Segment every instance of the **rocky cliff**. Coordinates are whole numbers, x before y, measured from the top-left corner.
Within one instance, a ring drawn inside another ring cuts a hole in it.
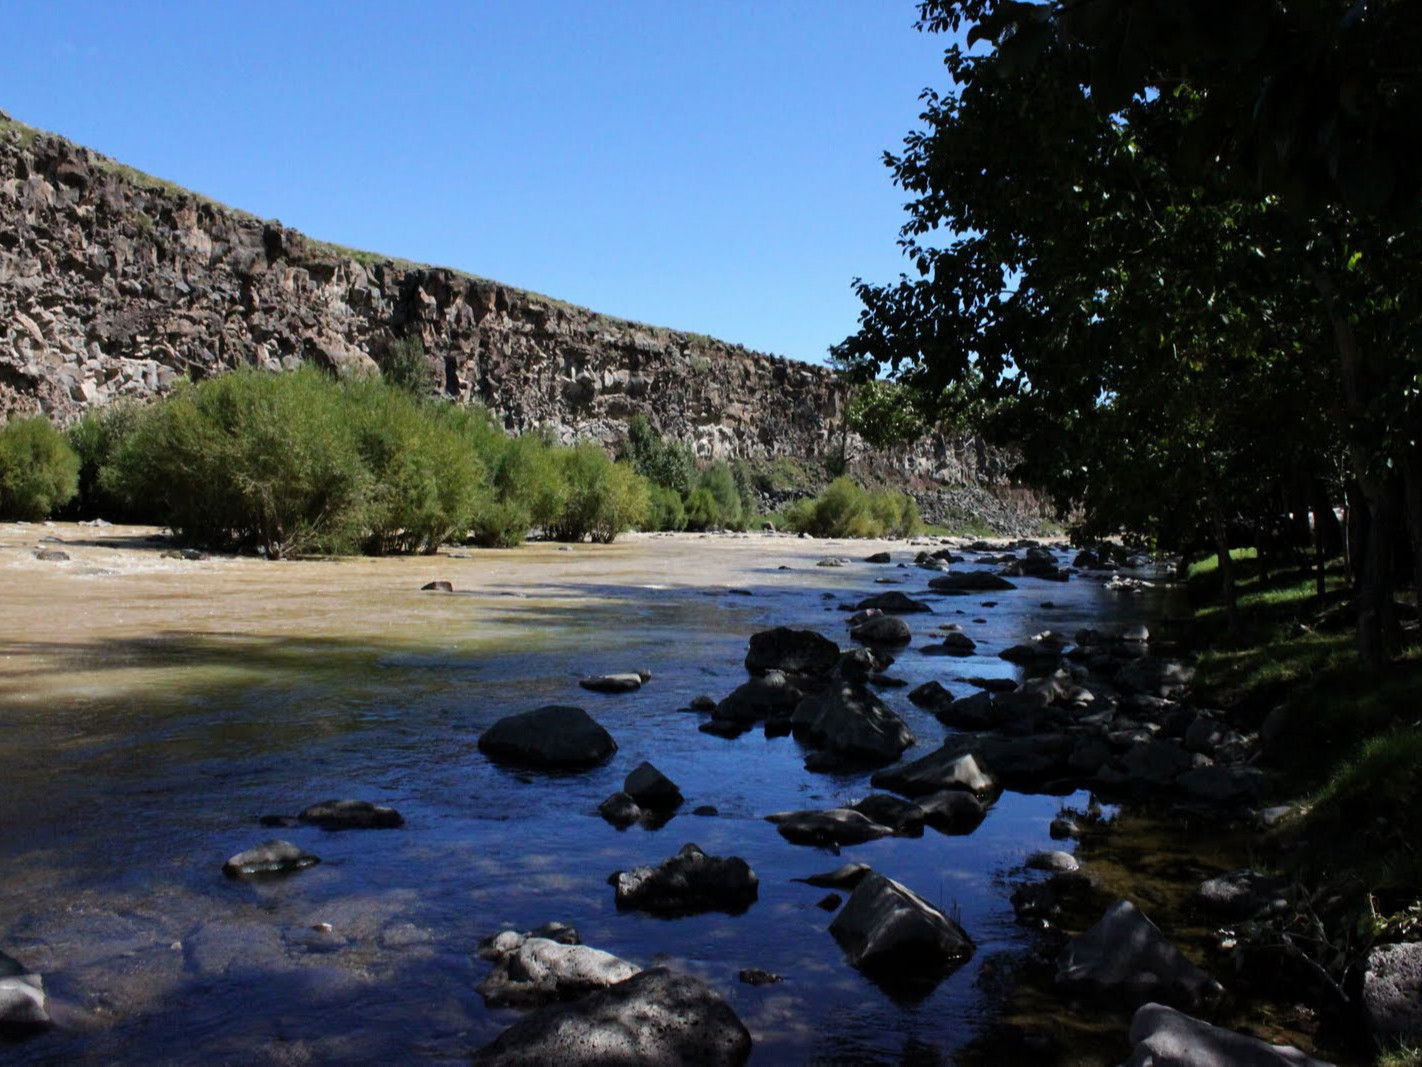
[[[420,336],[440,387],[453,398],[485,404],[511,431],[552,425],[561,436],[615,440],[627,419],[640,411],[663,433],[689,443],[701,457],[820,459],[839,445],[843,394],[830,371],[701,336],[620,320],[449,269],[422,266],[337,248],[170,185],[64,140],[9,120],[0,111],[0,415],[39,410],[62,422],[119,397],[150,398],[184,378],[195,379],[245,364],[278,370],[313,361],[342,374],[374,373],[381,357],[396,339]],[[923,485],[978,487],[1003,481],[1003,463],[977,442],[936,439],[896,461]],[[883,469],[887,457],[875,457],[850,435],[849,454]]]

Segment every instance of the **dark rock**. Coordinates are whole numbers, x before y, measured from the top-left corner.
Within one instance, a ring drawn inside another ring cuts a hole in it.
[[[887,564],[892,562],[891,554],[888,551],[874,553],[864,558],[864,562],[875,564]]]
[[[857,801],[851,807],[879,825],[889,828],[897,836],[918,836],[922,834],[924,823],[924,811],[916,804],[888,793],[876,793]]]
[[[760,968],[745,968],[738,972],[738,981],[754,986],[760,986],[779,983],[785,980],[783,976]]]
[[[890,591],[863,599],[855,606],[860,610],[877,610],[892,614],[932,613],[932,609],[928,604],[911,598],[901,592]]]
[[[609,953],[582,945],[506,931],[486,941],[479,954],[494,961],[494,970],[475,988],[490,1007],[510,1005],[528,1006],[572,999],[626,980],[642,969]]]
[[[964,633],[946,633],[940,643],[923,646],[920,650],[924,655],[972,656],[976,649],[976,643]]]
[[[1422,1041],[1422,942],[1377,945],[1368,954],[1363,978],[1362,1001],[1365,1016],[1372,1034],[1382,1041],[1403,1043],[1414,1046]]]
[[[421,591],[453,592],[454,588],[451,582],[443,580],[430,581],[421,587]]]
[[[719,815],[719,809],[712,805],[702,805],[692,809],[692,815],[702,817],[711,817]]]
[[[840,866],[833,871],[811,875],[802,879],[793,879],[819,888],[852,889],[873,871],[869,865],[861,863],[851,863]]]
[[[843,902],[843,897],[836,893],[830,893],[816,902],[816,907],[827,912],[831,912],[837,909]]]
[[[769,671],[762,677],[752,678],[735,689],[713,709],[713,720],[734,723],[748,726],[771,717],[792,712],[803,696],[802,690],[790,683],[784,673],[779,671]]]
[[[1065,840],[1078,838],[1081,834],[1081,828],[1076,819],[1069,815],[1064,814],[1054,817],[1049,826],[1049,836],[1054,840]]]
[[[36,551],[35,558],[40,561],[53,562],[62,562],[69,561],[71,558],[69,554],[63,550],[44,548]]]
[[[1148,1003],[1137,1009],[1130,1024],[1129,1038],[1135,1048],[1123,1067],[1330,1067],[1327,1063],[1316,1059],[1291,1046],[1275,1045],[1198,1020],[1162,1004]]]
[[[683,795],[676,785],[649,762],[643,761],[626,776],[623,790],[642,807],[656,811],[668,811],[674,809],[683,802]]]
[[[639,910],[662,916],[677,916],[709,911],[722,911],[733,914],[746,910],[758,897],[758,878],[742,858],[709,856],[694,844],[687,844],[674,856],[655,867],[645,866],[626,872],[617,872],[612,879],[616,892],[615,898],[618,909]]]
[[[1016,689],[1018,684],[1015,680],[1008,678],[997,678],[967,677],[960,680],[990,693],[1010,692]]]
[[[973,942],[957,923],[903,885],[873,871],[857,884],[845,905],[831,923],[830,931],[856,967],[869,974],[894,981],[916,978],[939,979],[966,961],[974,951]]]
[[[1009,897],[1017,919],[1022,922],[1051,919],[1061,913],[1061,897],[1050,882],[1031,882],[1017,885]]]
[[[871,777],[871,784],[878,788],[888,789],[909,797],[918,797],[936,793],[945,789],[960,789],[980,795],[996,793],[997,783],[979,764],[974,755],[952,750],[944,747],[913,762],[879,771]]]
[[[915,737],[904,722],[875,695],[862,686],[842,682],[805,697],[796,707],[791,718],[796,736],[804,742],[842,760],[871,765],[891,762],[915,742]]]
[[[986,814],[986,807],[973,793],[957,788],[943,790],[917,799],[917,804],[923,812],[925,824],[942,833],[952,835],[961,835],[970,833],[982,823]]]
[[[984,730],[993,728],[998,719],[994,696],[985,690],[954,701],[947,706],[935,711],[935,717],[946,726],[961,730]]]
[[[579,707],[550,705],[500,719],[481,735],[477,747],[490,758],[524,766],[543,768],[580,769],[598,765],[606,761],[617,749],[616,743],[605,729]]]
[[[765,818],[775,824],[780,835],[792,843],[820,847],[853,845],[890,836],[894,833],[890,828],[879,824],[860,812],[849,808],[774,813]]]
[[[1057,986],[1070,992],[1097,995],[1128,1003],[1141,1003],[1152,1000],[1193,1008],[1220,995],[1221,989],[1209,976],[1183,956],[1133,903],[1122,899],[1111,906],[1099,922],[1069,943],[1058,959]]]
[[[621,673],[585,677],[579,680],[579,686],[584,689],[596,692],[618,694],[636,691],[643,685],[643,678],[637,673],[625,672]]]
[[[931,579],[929,585],[931,590],[952,595],[965,595],[972,592],[1010,590],[1017,588],[1014,584],[999,576],[986,571],[962,571],[947,574]]]
[[[1179,696],[1194,679],[1194,668],[1190,665],[1177,660],[1165,659],[1153,656],[1145,656],[1128,662],[1117,671],[1113,682],[1125,693],[1136,693],[1169,698]]]
[[[287,841],[274,839],[234,855],[223,866],[223,873],[232,878],[251,878],[295,872],[315,865],[320,862],[320,858]]]
[[[703,694],[695,697],[689,702],[688,707],[692,710],[698,712],[713,712],[717,703],[713,698],[708,695]]]
[[[851,628],[850,637],[866,644],[891,646],[908,644],[912,638],[911,632],[902,619],[891,615],[881,615],[869,619]]]
[[[610,824],[620,829],[624,829],[638,822],[642,816],[642,809],[628,793],[619,791],[608,796],[598,807],[599,814]]]
[[[778,627],[752,635],[745,661],[745,668],[754,675],[762,675],[769,671],[778,670],[789,676],[816,676],[824,674],[834,667],[839,657],[839,647],[834,642],[811,630]]]
[[[1229,804],[1241,801],[1257,801],[1267,794],[1268,782],[1264,772],[1255,766],[1217,765],[1186,770],[1175,779],[1175,785],[1186,793],[1196,798],[1217,804]]]
[[[300,821],[333,830],[396,828],[404,825],[404,819],[396,809],[362,800],[344,799],[333,799],[309,806],[298,814]]]
[[[935,713],[940,709],[945,708],[953,702],[953,694],[935,679],[917,687],[909,692],[908,697],[911,702],[918,706]]]
[[[561,1067],[656,1064],[698,1064],[714,1067],[734,1067],[747,1061],[753,1043],[749,1032],[726,1002],[701,980],[657,967],[569,1003],[544,1007],[514,1024],[492,1043],[475,1052],[472,1063],[486,1067],[526,1067],[537,1064],[557,1064]]]

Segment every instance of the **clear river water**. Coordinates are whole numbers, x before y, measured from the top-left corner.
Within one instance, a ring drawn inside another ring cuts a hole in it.
[[[742,681],[748,636],[773,625],[808,626],[850,646],[841,605],[890,588],[926,597],[936,614],[906,617],[915,635],[890,672],[914,686],[933,677],[965,696],[964,675],[1016,677],[997,652],[1038,632],[1148,622],[1173,608],[1163,587],[1126,595],[1080,575],[1063,584],[1021,578],[1015,591],[953,599],[926,594],[930,571],[859,562],[879,548],[908,563],[919,546],[769,536],[635,536],[610,546],[456,552],[432,558],[282,562],[171,559],[145,529],[5,525],[0,533],[0,948],[46,976],[55,1029],[0,1050],[12,1062],[461,1062],[518,1017],[512,1009],[487,1010],[474,988],[490,966],[474,954],[483,936],[558,920],[576,926],[585,942],[645,966],[664,961],[702,976],[726,997],[756,1038],[752,1063],[885,1062],[950,1053],[977,1033],[986,1006],[984,971],[1029,943],[1008,902],[1012,878],[1030,852],[1052,847],[1047,826],[1063,803],[1084,807],[1087,798],[1005,794],[972,835],[883,839],[832,854],[781,840],[766,813],[846,803],[869,793],[868,776],[807,773],[797,741],[753,732],[731,741],[698,732],[703,717],[681,709],[699,693],[719,699]],[[822,891],[793,880],[850,861],[865,861],[957,916],[978,945],[973,960],[918,1000],[895,998],[852,969],[829,933]],[[744,914],[661,919],[615,910],[609,873],[672,856],[685,843],[746,859],[760,877],[760,899]],[[582,705],[614,735],[620,749],[606,766],[576,775],[513,772],[477,751],[479,733],[501,716],[550,703]],[[613,829],[595,810],[643,758],[678,782],[687,800],[661,829]],[[399,830],[328,832],[306,826],[269,832],[256,819],[340,796],[394,805],[407,820]],[[231,882],[220,871],[225,858],[276,835],[321,855],[321,865],[276,881]],[[904,687],[880,692],[919,737],[909,757],[934,749],[947,730],[910,703]],[[580,676],[640,668],[654,676],[638,693],[600,696],[577,688]],[[979,646],[967,660],[921,655],[935,625],[958,622]],[[783,974],[785,982],[755,988],[736,979],[746,966]],[[67,551],[64,563],[35,559],[40,546]],[[454,595],[419,591],[434,579],[453,582]],[[815,566],[826,555],[847,558],[842,567]]]

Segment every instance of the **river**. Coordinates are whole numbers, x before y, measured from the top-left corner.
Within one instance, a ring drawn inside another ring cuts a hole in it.
[[[17,1062],[462,1062],[518,1016],[485,1008],[474,987],[489,968],[474,952],[485,935],[559,920],[576,925],[585,942],[645,966],[664,961],[703,977],[725,996],[755,1036],[754,1063],[932,1061],[971,1040],[983,1020],[991,971],[1033,936],[1013,919],[1009,881],[1029,853],[1052,846],[1047,825],[1064,803],[1084,808],[1088,798],[1004,794],[972,835],[883,839],[832,854],[782,841],[764,814],[844,803],[869,793],[868,776],[807,773],[798,743],[753,732],[731,741],[698,732],[700,716],[680,709],[700,693],[719,699],[746,678],[742,662],[750,634],[775,625],[812,627],[849,646],[841,604],[892,588],[929,600],[936,614],[906,617],[916,636],[889,672],[913,686],[935,677],[960,696],[973,691],[959,675],[1019,676],[996,652],[1037,632],[1149,622],[1174,608],[1164,587],[1127,595],[1081,575],[1064,584],[1022,578],[1014,591],[952,599],[926,594],[929,571],[859,562],[878,549],[907,564],[923,544],[813,541],[784,536],[632,536],[613,545],[455,551],[438,557],[283,562],[165,559],[151,529],[0,525],[0,948],[44,974],[57,1027],[0,1053]],[[849,860],[867,862],[958,917],[978,945],[973,960],[918,1000],[896,999],[851,968],[829,932],[822,891],[792,880]],[[743,856],[760,876],[760,899],[745,913],[664,920],[615,910],[609,873],[666,858],[692,840],[709,853]],[[552,702],[582,705],[614,735],[620,750],[605,767],[570,776],[513,772],[490,763],[476,748],[480,732],[501,716]],[[338,796],[394,805],[407,819],[401,830],[330,833],[304,826],[276,832],[323,857],[320,866],[276,881],[233,882],[220,873],[226,857],[275,835],[256,820]],[[661,829],[614,830],[595,809],[641,759],[651,759],[687,796],[680,813]],[[910,757],[936,747],[947,731],[899,688],[880,693],[919,737]],[[979,645],[967,660],[921,655],[934,625],[956,621]],[[612,697],[578,689],[580,676],[640,668],[653,672],[640,692]],[[755,988],[736,979],[746,966],[783,974],[785,982]],[[39,561],[35,548],[63,549],[69,561]],[[455,594],[421,592],[430,580],[451,581]]]

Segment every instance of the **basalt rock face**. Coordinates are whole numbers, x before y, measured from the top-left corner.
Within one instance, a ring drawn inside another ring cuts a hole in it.
[[[420,336],[436,383],[447,395],[488,406],[511,431],[552,425],[562,437],[615,441],[629,417],[642,412],[662,434],[690,443],[701,457],[822,457],[840,445],[841,389],[826,368],[759,354],[714,339],[616,319],[462,273],[347,252],[153,179],[57,137],[0,119],[0,416],[41,411],[62,422],[121,396],[145,398],[164,393],[182,378],[199,378],[247,364],[278,371],[311,362],[345,374],[372,374],[393,341]],[[977,486],[1006,477],[1001,457],[975,443],[938,439],[891,461],[919,485]],[[848,453],[874,466],[876,458],[851,434]]]

